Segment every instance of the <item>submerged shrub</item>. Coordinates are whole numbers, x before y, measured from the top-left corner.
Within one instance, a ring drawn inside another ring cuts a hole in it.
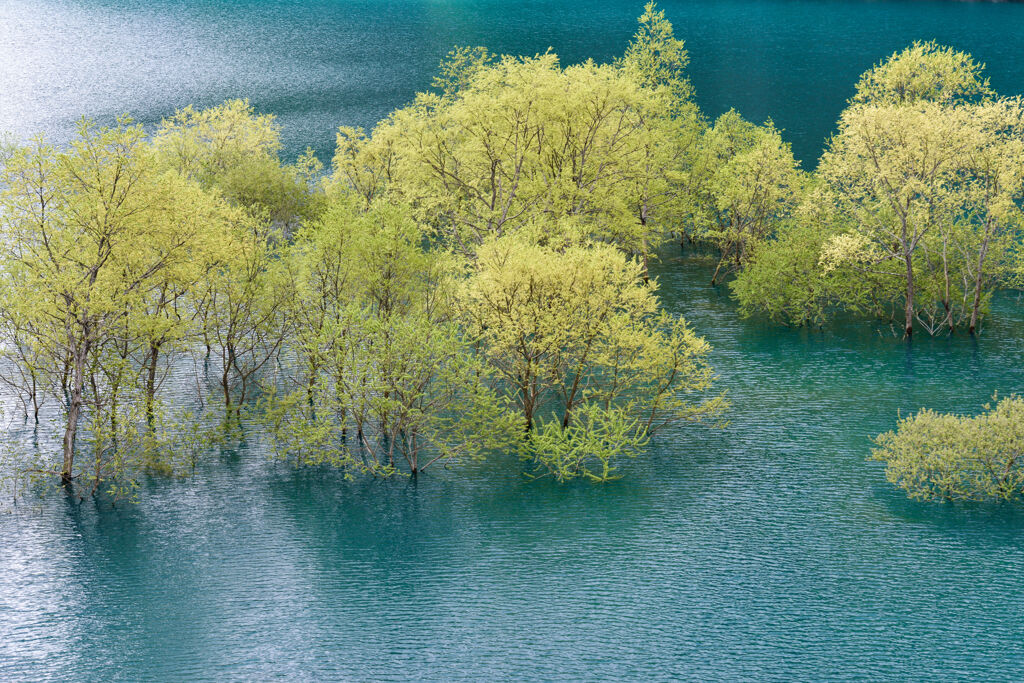
[[[900,421],[897,430],[878,435],[871,459],[887,462],[886,477],[890,482],[906,491],[911,498],[926,500],[942,499],[972,501],[1021,499],[1024,495],[1024,399],[1016,395],[1001,400],[994,406],[986,404],[983,413],[975,417],[940,413],[926,409]]]
[[[561,483],[581,476],[593,482],[603,482],[620,478],[616,471],[622,459],[635,457],[649,440],[641,422],[622,409],[585,403],[577,412],[575,419],[564,429],[558,422],[548,421],[532,434],[524,445],[524,457],[534,460],[537,465],[538,477],[551,475]]]

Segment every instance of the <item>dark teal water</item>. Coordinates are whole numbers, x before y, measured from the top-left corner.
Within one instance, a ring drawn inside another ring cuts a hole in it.
[[[209,454],[192,481],[147,483],[138,505],[72,504],[54,495],[0,516],[0,681],[692,679],[699,680],[1021,680],[1024,667],[1024,508],[1010,505],[944,505],[911,502],[885,484],[879,464],[866,461],[871,436],[892,426],[897,409],[974,410],[994,392],[1024,391],[1024,306],[1005,295],[981,337],[899,340],[884,330],[843,324],[824,331],[790,330],[739,319],[725,291],[708,287],[708,266],[669,249],[657,269],[667,306],[687,317],[715,346],[714,361],[734,404],[731,426],[717,432],[685,427],[658,437],[648,458],[629,464],[626,479],[604,486],[527,481],[518,462],[500,459],[409,481],[345,483],[330,472],[293,470],[265,462],[257,446]],[[422,87],[437,56],[452,42],[483,42],[510,52],[554,47],[569,58],[618,53],[638,9],[619,3],[320,2],[35,3],[7,0],[0,7],[0,123],[60,133],[81,110],[101,117],[128,106],[150,121],[178,104],[247,94],[290,126],[289,145],[327,145],[335,123],[370,121]],[[1024,91],[1023,6],[929,3],[737,2],[667,4],[693,52],[695,84],[710,112],[734,103],[755,119],[770,112],[812,158],[859,70],[910,38],[937,36],[976,53],[990,64],[994,85],[1008,92]]]

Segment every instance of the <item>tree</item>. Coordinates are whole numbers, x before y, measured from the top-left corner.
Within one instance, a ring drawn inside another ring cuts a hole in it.
[[[193,291],[193,306],[201,323],[208,354],[215,349],[220,360],[220,387],[228,414],[238,415],[260,373],[282,350],[289,332],[287,274],[279,258],[285,241],[306,221],[314,220],[323,209],[324,199],[316,190],[321,165],[309,149],[293,166],[280,161],[280,129],[273,115],[257,114],[247,100],[231,100],[203,111],[188,106],[160,124],[153,141],[162,163],[223,197],[242,212],[232,216],[231,227],[222,242],[222,261]]]
[[[953,189],[962,158],[970,144],[963,122],[964,110],[951,111],[939,104],[927,102],[910,107],[864,105],[849,108],[840,120],[839,132],[823,157],[818,171],[834,190],[841,209],[851,216],[851,233],[833,242],[827,257],[833,262],[854,261],[862,269],[902,278],[905,336],[912,335],[915,320],[922,319],[916,306],[923,293],[948,305],[950,300],[935,290],[940,286],[925,252],[946,236],[959,198]]]
[[[322,165],[308,148],[295,165],[285,165],[280,158],[280,128],[272,114],[257,114],[248,101],[235,99],[205,110],[198,110],[190,105],[162,122],[153,137],[153,143],[163,164],[209,189],[215,189],[231,202],[273,223],[287,235],[303,220],[314,217],[322,206],[322,199],[315,190]]]
[[[857,84],[855,94],[849,103],[902,106],[928,102],[950,105],[977,103],[993,96],[988,79],[983,76],[984,65],[976,63],[970,55],[938,44],[934,41],[924,42],[917,41],[899,53],[895,53],[863,74]]]
[[[288,314],[289,283],[284,264],[280,261],[281,233],[268,223],[243,213],[236,215],[224,241],[223,258],[218,267],[210,271],[195,292],[196,313],[207,352],[216,351],[220,372],[219,384],[228,418],[238,417],[260,373],[282,350],[293,323]]]
[[[450,54],[434,84],[439,92],[419,94],[413,105],[395,112],[376,127],[369,139],[359,129],[340,129],[333,177],[335,184],[361,195],[367,202],[387,191],[412,206],[420,220],[430,225],[452,248],[469,255],[487,239],[530,227],[534,229],[572,226],[592,239],[613,243],[628,251],[647,255],[667,226],[678,223],[676,205],[684,201],[681,190],[690,155],[702,124],[683,73],[687,55],[662,14],[649,7],[625,57],[611,66],[589,62],[563,68],[553,53],[527,58],[495,57],[482,48],[460,48]]]
[[[801,217],[780,229],[773,240],[767,240],[754,246],[744,267],[730,284],[730,288],[739,305],[739,313],[745,317],[760,313],[774,321],[798,326],[821,324],[827,319],[835,298],[832,279],[826,277],[818,262],[825,242],[832,233],[808,216]]]
[[[713,126],[704,133],[700,146],[701,162],[694,172],[701,178],[694,183],[700,200],[694,215],[694,238],[715,246],[721,254],[711,283],[716,284],[720,272],[739,270],[757,246],[772,236],[783,222],[791,217],[800,199],[805,182],[804,175],[792,155],[789,144],[784,142],[771,121],[760,127],[745,121],[733,110],[718,118]]]
[[[925,409],[900,421],[897,429],[877,436],[871,459],[886,462],[886,478],[893,484],[905,490],[911,498],[926,500],[936,499],[978,501],[994,499],[1020,499],[1024,494],[1024,400],[1015,395],[984,406],[984,412],[976,416],[944,414]]]
[[[102,128],[82,120],[77,136],[67,151],[58,151],[39,140],[13,151],[4,161],[0,202],[2,308],[7,331],[13,334],[14,361],[20,365],[22,376],[31,377],[33,394],[42,382],[65,403],[60,478],[69,486],[75,478],[76,441],[87,401],[95,424],[102,413],[114,420],[124,373],[134,370],[127,361],[130,350],[142,344],[151,321],[144,301],[160,283],[172,278],[196,256],[209,218],[219,212],[194,185],[176,175],[163,172],[145,141],[142,129],[123,117],[114,127]]]
[[[668,94],[668,112],[644,118],[643,123],[651,131],[642,138],[643,161],[633,178],[628,193],[634,197],[636,215],[643,235],[655,231],[685,233],[684,219],[695,210],[695,183],[700,180],[697,161],[700,156],[699,141],[707,126],[693,98],[693,89],[686,74],[689,58],[683,41],[676,39],[671,24],[653,2],[649,2],[638,21],[639,27],[622,58],[614,62],[630,79],[647,89]],[[639,251],[644,261],[645,278],[650,247],[643,239]]]
[[[1014,259],[1024,233],[1024,213],[1021,208],[1024,201],[1024,106],[1019,99],[1004,99],[972,107],[971,120],[975,142],[967,148],[963,166],[963,213],[970,218],[964,221],[957,246],[960,253],[962,288],[966,298],[964,311],[969,311],[969,333],[975,333],[985,303],[994,287],[1007,281],[1014,269]]]
[[[367,208],[377,199],[384,197],[392,183],[396,164],[395,140],[391,137],[383,135],[367,137],[363,128],[358,127],[340,126],[336,138],[336,152],[333,159],[332,183],[341,190],[341,194],[350,193],[361,198]]]
[[[671,93],[674,106],[678,112],[693,109],[693,88],[686,74],[689,58],[684,42],[675,37],[672,25],[666,18],[663,10],[658,10],[655,2],[648,2],[644,8],[644,12],[638,19],[638,28],[622,58],[615,63],[629,72],[640,85],[649,88],[667,87]]]
[[[566,449],[588,441],[595,433],[633,435],[632,446],[665,424],[680,420],[698,421],[715,418],[726,407],[722,396],[709,396],[715,375],[705,359],[711,347],[684,323],[660,310],[655,283],[644,283],[642,266],[609,245],[540,246],[514,235],[483,244],[461,296],[460,320],[502,382],[501,388],[520,412],[528,434],[539,429],[544,435],[541,464],[562,459],[551,454],[552,422],[562,431]],[[629,450],[628,444],[618,444],[612,451]]]
[[[950,109],[930,102],[909,107],[858,107],[845,112],[839,134],[821,162],[820,173],[835,191],[839,206],[850,218],[850,232],[834,237],[822,252],[826,267],[848,264],[864,272],[901,281],[902,295],[893,290],[889,297],[903,299],[905,335],[911,336],[915,320],[932,333],[942,325],[951,328],[966,317],[973,333],[990,289],[1005,276],[1020,222],[1021,178],[1020,144],[1021,112],[1019,103],[1003,101]]]
[[[902,306],[904,334],[910,337],[916,322],[931,334],[970,319],[969,330],[974,331],[991,287],[1005,277],[1020,210],[1020,104],[1012,100],[994,100],[979,66],[966,55],[929,43],[912,46],[864,75],[819,166],[819,174],[832,191],[837,208],[847,217],[848,230],[831,237],[822,250],[822,263],[826,271],[853,268],[887,287],[898,283],[898,288],[876,292],[874,298]]]
[[[561,483],[579,477],[595,482],[604,482],[619,478],[616,472],[620,460],[637,456],[649,440],[641,424],[622,409],[590,403],[582,406],[577,412],[573,421],[564,428],[556,421],[547,422],[529,436],[529,452],[538,465],[542,476],[551,476]]]

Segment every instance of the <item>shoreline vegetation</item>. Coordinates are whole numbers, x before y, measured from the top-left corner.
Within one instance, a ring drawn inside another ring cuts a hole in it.
[[[108,128],[83,120],[70,146],[58,150],[40,138],[0,147],[0,378],[36,431],[57,433],[34,444],[6,444],[0,473],[19,488],[55,482],[76,495],[132,498],[145,473],[187,476],[205,451],[253,429],[269,442],[272,457],[300,466],[336,466],[349,478],[407,476],[500,452],[524,459],[529,476],[609,481],[665,426],[681,422],[724,425],[729,400],[717,387],[710,345],[685,320],[665,312],[648,266],[659,246],[671,239],[715,252],[709,281],[729,288],[741,314],[765,316],[778,324],[820,326],[837,313],[897,323],[904,336],[979,333],[994,290],[1020,287],[1024,269],[1024,102],[995,94],[972,56],[930,42],[913,44],[864,73],[815,172],[803,171],[774,123],[753,124],[732,110],[710,122],[694,104],[686,48],[652,2],[624,54],[609,64],[562,65],[552,52],[526,57],[494,55],[482,47],[453,49],[429,89],[368,131],[341,126],[330,170],[308,150],[293,165],[281,161],[280,128],[241,99],[202,111],[187,107],[148,132],[125,116]],[[1024,496],[1024,426],[1018,397],[1009,397],[975,418],[920,412],[879,437],[872,458],[885,461],[890,482],[923,499],[1018,499]]]

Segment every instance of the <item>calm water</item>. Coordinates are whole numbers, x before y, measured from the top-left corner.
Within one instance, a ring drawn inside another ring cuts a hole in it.
[[[459,679],[764,679],[1021,680],[1024,672],[1024,508],[1006,505],[940,505],[909,502],[884,482],[879,464],[866,462],[870,436],[892,426],[897,409],[974,410],[994,392],[1024,391],[1024,307],[1012,296],[997,301],[998,316],[978,339],[915,339],[912,346],[863,325],[801,332],[738,319],[725,291],[707,287],[707,267],[668,250],[658,269],[666,301],[713,341],[715,362],[734,403],[731,426],[718,432],[687,428],[661,435],[648,458],[629,465],[627,479],[603,487],[526,481],[517,462],[498,460],[408,482],[345,482],[328,472],[298,472],[263,461],[258,446],[211,454],[191,482],[151,481],[137,506],[73,505],[54,495],[0,518],[0,681]],[[486,43],[501,51],[532,52],[551,45],[568,59],[619,53],[638,10],[632,3],[342,2],[4,2],[0,2],[0,125],[21,134],[42,128],[59,140],[79,112],[102,117],[129,108],[148,122],[191,100],[204,105],[243,94],[282,116],[291,151],[308,143],[326,151],[337,122],[370,122],[425,85],[434,62],[451,43]],[[989,63],[994,86],[1005,92],[1024,92],[1024,6],[939,3],[699,2],[665,4],[692,51],[694,80],[704,106],[713,113],[734,104],[751,118],[773,115],[805,158],[813,158],[860,70],[912,38],[934,36],[969,50]]]

